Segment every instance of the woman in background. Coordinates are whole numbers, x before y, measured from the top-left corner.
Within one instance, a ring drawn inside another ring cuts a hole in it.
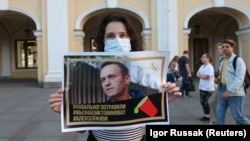
[[[204,116],[199,120],[204,121],[209,121],[210,117],[210,106],[208,101],[212,94],[215,90],[214,77],[214,69],[212,65],[211,66],[212,61],[212,57],[209,54],[205,53],[204,53],[201,58],[201,63],[202,61],[203,65],[202,64],[197,72],[196,76],[200,79],[199,83],[200,97],[200,103],[202,107],[204,114]]]
[[[176,82],[178,78],[178,64],[179,56],[175,55],[177,56],[174,56],[172,60],[170,62],[168,66],[167,75],[167,82],[169,82],[176,83]]]

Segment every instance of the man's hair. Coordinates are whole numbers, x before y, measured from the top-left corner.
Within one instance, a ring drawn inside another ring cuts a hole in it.
[[[120,62],[103,62],[105,63],[101,64],[100,68],[100,72],[105,66],[112,65],[113,65],[113,64],[118,66],[120,69],[123,77],[129,74],[129,68],[128,70],[127,66]]]
[[[188,54],[189,53],[186,49],[185,51],[184,49],[183,54]]]
[[[123,23],[126,29],[127,33],[130,38],[131,47],[131,51],[141,51],[143,50],[142,41],[142,36],[141,38],[139,34],[134,28],[134,27],[129,20],[125,15],[117,12],[111,12],[105,16],[102,20],[99,26],[99,28],[97,32],[97,34],[94,41],[94,45],[97,47],[97,51],[104,51],[104,39],[106,27],[110,22],[119,22]]]
[[[221,44],[226,43],[230,45],[231,47],[235,48],[237,44],[236,43],[236,42],[231,39],[226,39],[222,41]]]

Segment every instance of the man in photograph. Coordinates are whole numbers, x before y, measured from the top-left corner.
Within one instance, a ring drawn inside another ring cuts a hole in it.
[[[142,97],[144,96],[144,92],[142,90],[138,89],[133,89],[129,90],[130,78],[130,76],[128,68],[123,64],[119,62],[105,62],[101,65],[100,70],[100,77],[101,83],[104,93],[108,96],[110,101],[114,101],[127,100],[133,98],[137,98]]]

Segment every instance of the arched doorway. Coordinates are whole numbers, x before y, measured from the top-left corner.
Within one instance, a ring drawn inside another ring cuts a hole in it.
[[[37,55],[37,49],[36,38],[33,34],[33,32],[36,28],[34,21],[26,15],[21,13],[9,10],[1,11],[0,14],[1,18],[0,23],[0,50],[1,64],[0,68],[1,78],[11,78],[16,79],[14,78],[29,79],[37,79],[37,62],[38,64]]]
[[[191,52],[191,64],[193,73],[196,74],[197,71],[201,64],[200,58],[203,53],[208,53],[213,56],[215,69],[217,69],[218,63],[219,58],[216,52],[217,48],[216,43],[224,39],[229,38],[235,40],[237,43],[237,38],[236,31],[237,31],[242,27],[240,27],[238,19],[235,18],[235,15],[239,14],[240,12],[232,9],[230,8],[223,7],[221,8],[210,8],[199,12],[192,16],[188,24],[189,29],[191,29],[191,33],[189,35],[189,49]],[[236,55],[240,51],[238,47],[235,51]]]
[[[95,36],[99,25],[102,18],[108,13],[112,11],[116,11],[123,14],[127,16],[133,25],[134,27],[138,32],[138,33],[142,33],[143,29],[142,23],[139,20],[137,16],[133,13],[129,11],[117,8],[115,9],[111,9],[113,10],[108,9],[104,9],[96,11],[90,14],[86,17],[87,19],[84,25],[83,26],[83,31],[85,34],[83,46],[84,46],[84,51],[95,51],[95,47],[93,45],[93,40]],[[142,39],[143,41],[143,36]]]

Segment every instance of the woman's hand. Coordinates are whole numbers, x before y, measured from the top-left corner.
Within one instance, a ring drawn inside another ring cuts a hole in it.
[[[50,97],[49,101],[47,102],[50,104],[50,108],[55,112],[56,112],[60,113],[61,111],[61,104],[63,97],[63,91],[62,89],[58,89],[56,93],[55,94],[51,94]]]
[[[168,94],[168,103],[172,102],[173,101],[182,95],[182,93],[180,91],[179,87],[175,85],[177,84],[175,83],[168,82],[164,85],[166,90],[166,91]]]

